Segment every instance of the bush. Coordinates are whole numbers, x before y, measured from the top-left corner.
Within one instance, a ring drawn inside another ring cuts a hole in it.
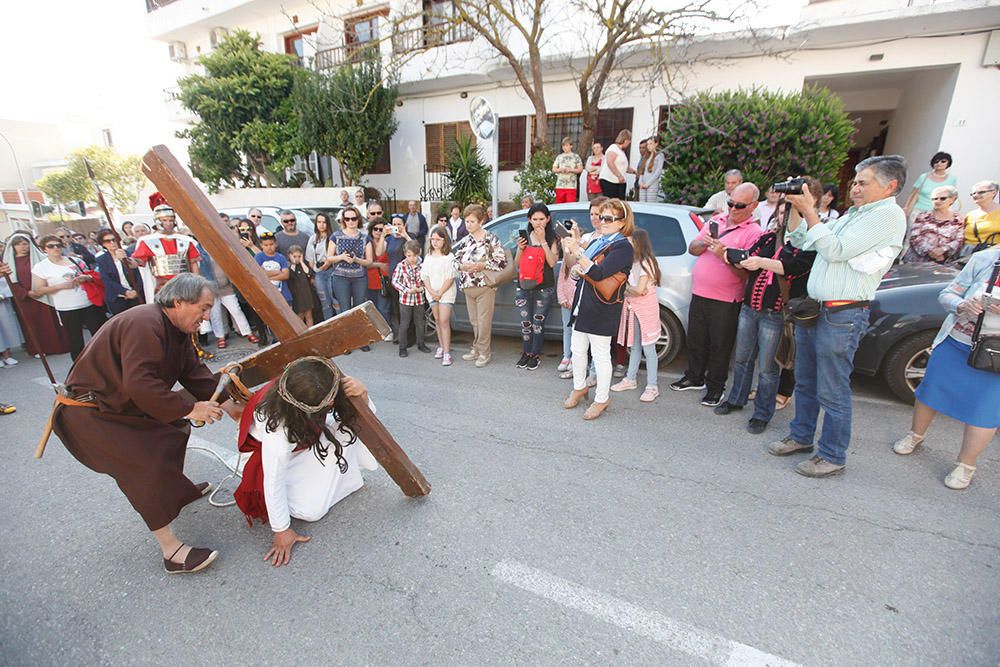
[[[461,135],[456,139],[454,148],[449,155],[447,164],[448,178],[452,188],[449,197],[452,201],[456,202],[463,208],[470,203],[488,202],[492,200],[490,181],[492,174],[491,168],[483,162],[472,137]]]
[[[666,201],[699,206],[722,187],[723,173],[730,168],[740,168],[746,181],[755,183],[763,192],[771,184],[792,175],[808,174],[825,182],[834,182],[847,155],[854,129],[839,97],[824,88],[808,87],[800,93],[789,94],[758,89],[699,94],[673,108],[661,141],[665,159],[662,186]]]
[[[529,162],[515,173],[514,180],[521,187],[515,198],[519,200],[528,195],[536,202],[548,204],[554,203],[556,176],[552,171],[555,155],[554,151],[547,147],[536,150]]]

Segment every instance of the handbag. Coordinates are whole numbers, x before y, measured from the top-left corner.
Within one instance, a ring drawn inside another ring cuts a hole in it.
[[[387,275],[383,275],[380,270],[379,274],[380,282],[380,293],[383,297],[390,298],[392,297],[392,292],[393,288],[391,284],[391,281]]]
[[[86,276],[91,279],[80,284],[90,302],[95,306],[104,309],[105,303],[104,287],[103,282],[98,272],[88,269],[83,262],[74,257],[69,260],[73,262],[79,272],[82,276]]]
[[[487,287],[497,288],[505,284],[512,282],[517,275],[517,268],[514,264],[510,251],[505,248],[504,253],[506,257],[506,263],[504,268],[497,270],[492,270],[484,269],[482,272],[484,282]]]
[[[782,309],[783,321],[781,334],[775,354],[775,361],[779,368],[786,370],[793,370],[796,352],[794,321],[789,310],[789,287],[787,281],[781,276],[775,276],[778,281],[782,300]]]
[[[600,280],[594,280],[584,273],[580,276],[592,286],[599,301],[607,305],[624,303],[625,284],[628,278],[627,273],[617,272]],[[611,246],[610,245],[594,256],[593,263],[600,265],[604,260],[606,254]]]
[[[968,365],[975,369],[996,373],[1000,373],[1000,334],[982,335],[981,331],[987,311],[994,300],[993,294],[1000,274],[1000,260],[994,263],[994,268],[990,279],[987,284],[988,288],[983,297],[983,311],[979,316],[972,337],[972,348],[967,360]]]

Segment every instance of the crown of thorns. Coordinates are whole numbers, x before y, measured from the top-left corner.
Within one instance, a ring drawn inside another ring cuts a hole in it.
[[[328,359],[317,356],[307,356],[295,360],[288,364],[278,381],[277,392],[283,400],[308,414],[313,414],[329,408],[333,403],[339,390],[342,374],[339,368]],[[317,362],[327,367],[333,375],[333,383],[327,395],[315,406],[308,405],[298,400],[288,391],[287,386],[288,379],[295,367],[305,362]]]

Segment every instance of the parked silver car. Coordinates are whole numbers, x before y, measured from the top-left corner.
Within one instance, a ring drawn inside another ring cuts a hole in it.
[[[691,272],[696,258],[687,252],[687,247],[713,212],[685,206],[671,204],[630,202],[637,226],[647,231],[660,265],[662,279],[657,291],[660,304],[660,335],[657,345],[658,357],[667,363],[673,360],[683,347],[691,294]],[[498,288],[493,325],[493,333],[521,336],[521,318],[514,306],[515,285],[508,284]],[[514,255],[518,230],[527,228],[527,210],[521,210],[500,217],[485,227],[500,239],[506,249]],[[588,202],[550,205],[553,220],[559,222],[569,219],[576,220],[583,231],[591,231]],[[546,318],[545,333],[548,339],[561,339],[563,329],[559,304],[554,305]],[[472,331],[464,298],[458,297],[453,316],[453,328],[463,331]],[[561,267],[561,262],[556,267],[557,272]]]

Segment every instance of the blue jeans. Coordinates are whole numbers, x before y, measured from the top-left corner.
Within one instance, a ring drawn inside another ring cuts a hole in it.
[[[336,314],[336,309],[333,304],[334,300],[332,285],[332,281],[333,275],[331,269],[315,272],[315,284],[325,319],[329,319]]]
[[[570,359],[572,355],[571,349],[572,329],[569,323],[572,315],[571,309],[561,308],[563,331],[563,357],[566,359]]]
[[[360,305],[368,300],[367,279],[366,275],[350,278],[342,276],[334,275],[332,282],[333,292],[336,298],[341,313],[353,307]]]
[[[824,408],[825,414],[818,450],[819,456],[831,463],[842,465],[846,463],[846,454],[850,442],[852,413],[850,380],[855,352],[869,325],[869,308],[856,308],[835,312],[823,307],[815,327],[796,327],[796,386],[795,390],[796,414],[790,425],[790,435],[798,443],[813,444],[820,407]]]
[[[740,311],[734,358],[733,384],[727,399],[727,403],[743,407],[746,403],[753,384],[755,365],[759,373],[753,418],[768,422],[773,418],[780,375],[780,370],[775,361],[775,354],[781,337],[783,317],[780,311],[756,311],[743,304]]]
[[[555,287],[533,290],[523,290],[517,287],[514,304],[519,310],[522,321],[522,327],[523,353],[537,356],[541,354],[542,346],[544,339],[544,321],[555,296]]]
[[[379,313],[383,316],[387,323],[389,323],[391,318],[389,301],[388,297],[382,295],[381,290],[367,289],[368,299],[374,303]]]
[[[628,369],[625,378],[632,381],[636,380],[642,357],[645,356],[646,362],[646,387],[657,387],[658,360],[655,343],[643,345],[641,341],[641,330],[638,317],[633,314],[633,343],[630,352]]]

